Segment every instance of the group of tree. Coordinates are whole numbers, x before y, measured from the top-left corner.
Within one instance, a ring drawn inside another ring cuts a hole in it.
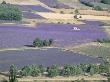
[[[37,66],[36,65],[32,65],[30,66],[24,66],[18,74],[21,76],[34,76],[32,77],[38,76],[44,73],[45,72],[45,68],[41,65]]]
[[[4,0],[0,5],[0,20],[15,20],[20,21],[22,18],[22,12],[18,7],[8,3],[7,4]]]
[[[91,75],[91,76],[95,74],[107,74],[105,75],[110,76],[110,63],[107,61],[105,61],[99,65],[95,64],[85,64],[71,65],[57,66],[59,65],[53,65],[49,67],[45,67],[41,65],[38,66],[34,65],[28,66],[24,66],[18,74],[21,76],[35,76],[33,77],[41,75],[45,75],[49,77],[64,76],[68,76],[83,75]]]
[[[36,38],[33,42],[33,46],[38,47],[51,46],[53,43],[53,39],[42,40],[38,38]]]
[[[101,0],[101,2],[106,4],[110,4],[110,0]]]
[[[110,63],[108,61],[104,60],[103,61],[101,64],[97,65],[98,64],[81,64],[75,65],[77,64],[73,65],[66,65],[62,66],[54,65],[47,67],[45,67],[41,65],[31,65],[25,66],[20,70],[18,71],[16,66],[15,65],[11,65],[10,67],[9,74],[9,81],[5,80],[2,82],[18,82],[17,78],[18,76],[20,77],[27,76],[31,76],[35,77],[44,75],[50,77],[63,76],[67,76],[68,78],[68,76],[83,75],[91,75],[91,76],[95,74],[101,74],[105,73],[108,77],[108,81],[110,81]],[[87,82],[84,80],[80,80],[82,81],[76,80],[78,81],[72,81],[75,82]]]
[[[91,7],[95,10],[99,11],[103,11],[104,9],[100,6],[96,6],[91,3],[91,1],[84,0],[80,0],[81,3],[87,6]],[[96,0],[92,0],[94,1]]]

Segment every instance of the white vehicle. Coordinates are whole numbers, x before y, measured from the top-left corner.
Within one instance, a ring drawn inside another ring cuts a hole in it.
[[[77,27],[73,27],[72,30],[81,30]]]

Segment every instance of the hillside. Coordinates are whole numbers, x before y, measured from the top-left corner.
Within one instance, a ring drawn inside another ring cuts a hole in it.
[[[6,1],[8,3],[14,4],[27,5],[37,5],[42,4],[37,0],[0,0],[0,2]]]

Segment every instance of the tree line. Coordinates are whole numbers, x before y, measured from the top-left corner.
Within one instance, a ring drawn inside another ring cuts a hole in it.
[[[31,76],[35,77],[40,76],[45,76],[49,77],[53,78],[51,77],[62,76],[66,77],[70,76],[81,75],[87,75],[85,76],[89,75],[91,76],[95,74],[105,74],[108,78],[108,82],[110,81],[110,62],[104,60],[104,62],[102,62],[102,63],[98,65],[99,64],[81,64],[75,65],[77,64],[73,65],[66,65],[62,66],[54,65],[47,67],[45,67],[41,65],[29,65],[25,66],[19,70],[16,69],[18,68],[14,65],[12,65],[10,66],[9,75],[9,81],[6,80],[2,82],[18,82],[17,77],[22,78],[23,76],[27,77],[25,76]],[[88,81],[82,80],[80,81],[78,80],[74,81],[71,82],[86,82]]]
[[[65,66],[54,65],[47,67],[45,67],[41,65],[32,65],[24,66],[17,74],[22,77],[23,76],[31,76],[35,77],[44,75],[48,77],[64,76],[68,76],[83,75],[89,75],[91,76],[95,74],[104,74],[108,76],[110,76],[110,63],[105,61],[105,62],[102,63],[98,65],[96,64],[85,64],[71,65],[63,65]]]

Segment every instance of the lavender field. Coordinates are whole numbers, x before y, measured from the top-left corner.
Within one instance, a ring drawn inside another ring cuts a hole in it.
[[[85,21],[86,23],[87,24],[79,25],[62,24],[40,24],[35,27],[37,28],[30,28],[26,27],[28,28],[13,26],[0,26],[0,48],[21,47],[25,46],[26,45],[32,45],[32,43],[35,38],[48,39],[50,38],[54,40],[54,46],[61,47],[66,47],[74,45],[76,45],[89,42],[96,41],[96,39],[105,38],[106,38],[106,34],[102,31],[100,24],[101,26],[101,23],[96,21],[94,22],[89,21]],[[75,30],[72,28],[76,27],[81,30]]]
[[[49,66],[55,64],[59,65],[70,64],[75,64],[86,63],[84,64],[91,63],[100,63],[101,61],[96,58],[94,58],[78,54],[71,52],[66,51],[62,51],[58,49],[54,48],[46,50],[33,50],[17,51],[8,51],[0,52],[0,70],[2,71],[6,71],[10,69],[8,69],[11,64],[15,64],[18,68],[22,67],[26,65],[33,65],[31,64]]]
[[[52,12],[52,11],[43,7],[39,5],[35,6],[37,5],[15,5],[17,6],[23,11],[31,11],[44,12]]]
[[[49,6],[49,7],[62,8],[71,8],[69,6],[62,3],[57,0],[38,0],[45,4]]]
[[[33,19],[44,19],[44,18],[37,14],[36,14],[29,12],[23,12],[23,16],[24,18]]]

